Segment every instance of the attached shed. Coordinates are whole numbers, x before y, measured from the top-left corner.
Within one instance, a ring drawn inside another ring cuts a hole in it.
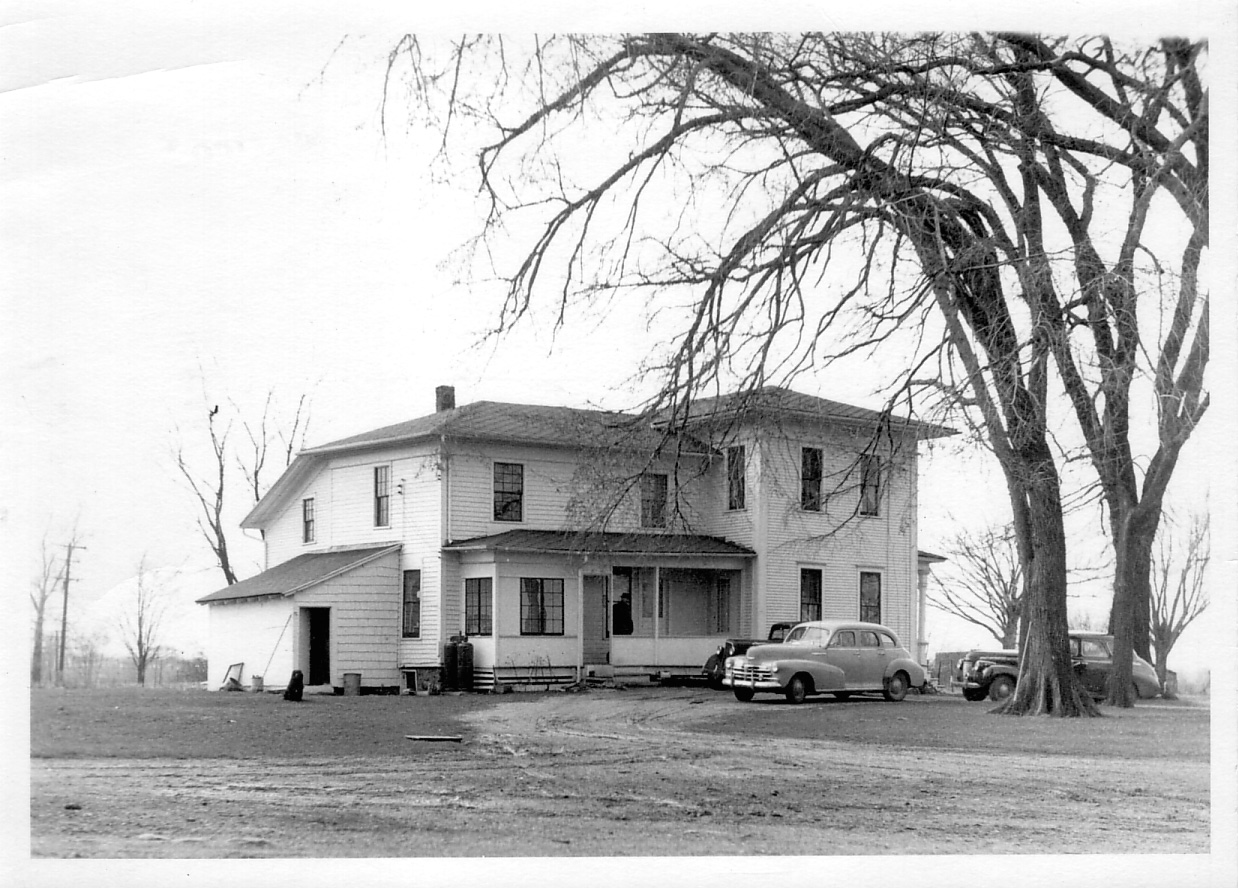
[[[209,688],[221,688],[230,664],[242,663],[243,684],[250,685],[257,676],[265,687],[284,687],[293,670],[302,670],[306,685],[344,686],[344,674],[359,673],[362,687],[399,687],[402,677],[397,665],[402,592],[399,543],[377,547],[344,549],[301,555],[246,580],[204,596],[197,602],[210,607]]]

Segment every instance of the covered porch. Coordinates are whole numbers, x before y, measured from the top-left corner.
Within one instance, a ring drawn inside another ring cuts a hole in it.
[[[476,686],[483,687],[496,681],[517,684],[556,684],[594,677],[633,680],[695,675],[723,638],[746,632],[752,620],[752,551],[720,538],[681,534],[568,533],[544,531],[512,531],[503,534],[450,543],[443,549],[460,559],[465,629],[473,648]],[[493,616],[488,625],[469,616],[487,611]]]

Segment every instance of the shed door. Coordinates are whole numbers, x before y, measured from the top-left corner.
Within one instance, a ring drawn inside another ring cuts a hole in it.
[[[323,685],[331,683],[329,625],[330,627],[330,608],[306,608],[309,624],[308,667],[307,685]]]
[[[583,659],[585,665],[610,664],[609,589],[609,578],[601,575],[585,575],[583,579],[582,589],[583,599]]]

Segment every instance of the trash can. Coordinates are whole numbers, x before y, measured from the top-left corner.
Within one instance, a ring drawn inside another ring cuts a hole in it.
[[[354,672],[343,673],[343,692],[345,696],[359,696],[361,687],[361,674]]]
[[[457,642],[457,656],[456,661],[457,665],[456,686],[459,690],[472,691],[473,687],[473,646],[462,636]]]
[[[458,669],[458,645],[454,637],[444,645],[443,690],[451,691],[457,689]]]
[[[253,693],[262,693],[264,689],[264,681],[263,676],[255,675],[251,677],[251,689]]]

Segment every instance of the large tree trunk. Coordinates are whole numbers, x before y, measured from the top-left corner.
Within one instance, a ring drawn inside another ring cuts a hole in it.
[[[1136,698],[1132,683],[1133,653],[1150,660],[1151,549],[1155,538],[1160,513],[1159,508],[1153,509],[1138,508],[1127,510],[1115,532],[1115,573],[1113,605],[1110,616],[1110,632],[1114,637],[1113,660],[1108,684],[1106,702],[1123,708],[1133,706]]]
[[[1014,694],[995,711],[1009,714],[1046,714],[1063,717],[1073,717],[1098,714],[1088,694],[1081,692],[1070,657],[1066,603],[1066,547],[1058,478],[1047,443],[1041,441],[1032,446],[1037,453],[1026,461],[1028,469],[1025,485],[1033,558],[1027,566],[1029,581],[1023,607],[1023,639],[1019,679]]]

